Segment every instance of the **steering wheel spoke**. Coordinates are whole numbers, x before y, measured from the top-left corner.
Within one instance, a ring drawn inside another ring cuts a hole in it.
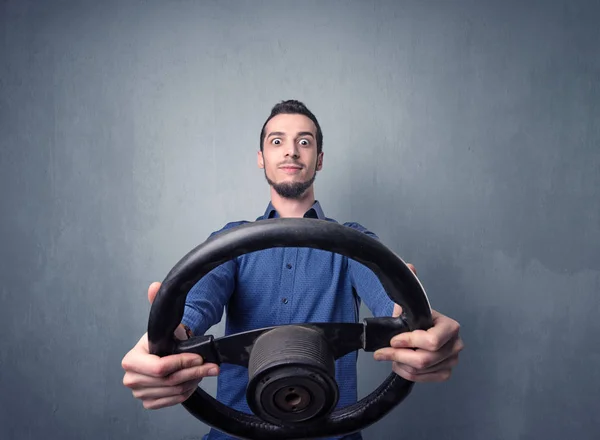
[[[401,317],[388,317],[366,318],[364,321],[365,328],[364,345],[364,351],[369,352],[373,352],[381,348],[390,347],[391,339],[398,334],[410,331],[409,325],[404,318],[400,316]]]
[[[203,335],[201,336],[194,336],[187,340],[177,342],[174,350],[174,354],[185,353],[192,353],[201,355],[205,363],[213,363],[220,364],[221,362],[219,355],[214,343],[214,339],[212,335]]]
[[[173,353],[193,353],[201,355],[205,362],[220,364],[232,364],[247,367],[252,349],[258,337],[277,327],[268,327],[257,329],[215,339],[212,335],[195,336],[187,340],[178,342]],[[365,334],[366,324],[350,323],[314,323],[312,324],[292,324],[280,326],[276,328],[289,327],[300,327],[311,328],[319,331],[330,346],[334,359],[337,359],[351,352],[365,348]],[[383,338],[380,335],[381,329],[374,324],[369,327],[370,341],[376,341]]]

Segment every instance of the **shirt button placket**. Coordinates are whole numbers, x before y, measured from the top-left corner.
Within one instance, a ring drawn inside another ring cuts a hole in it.
[[[295,272],[293,263],[296,261],[297,250],[291,249],[286,249],[284,253],[284,273],[282,277],[281,303],[283,308],[282,315],[284,319],[284,322],[291,323],[291,302],[293,293],[294,285]]]

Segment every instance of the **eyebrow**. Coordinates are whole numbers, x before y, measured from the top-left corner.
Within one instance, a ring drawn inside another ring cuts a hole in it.
[[[266,137],[269,138],[273,136],[285,136],[285,133],[281,132],[272,132]],[[296,135],[301,136],[309,136],[313,138],[314,140],[314,135],[310,132],[306,132],[300,132]]]

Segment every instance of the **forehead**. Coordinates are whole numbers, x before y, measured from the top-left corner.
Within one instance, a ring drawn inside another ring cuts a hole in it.
[[[310,118],[300,114],[280,114],[270,119],[265,128],[265,136],[268,136],[272,132],[280,132],[291,135],[301,132],[310,132],[316,135],[316,126]]]

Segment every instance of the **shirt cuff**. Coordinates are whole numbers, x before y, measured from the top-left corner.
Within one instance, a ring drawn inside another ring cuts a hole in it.
[[[205,328],[205,321],[203,315],[194,308],[186,305],[184,310],[184,314],[181,323],[189,328],[193,332],[194,336],[198,336],[202,335],[206,332],[207,328]]]

